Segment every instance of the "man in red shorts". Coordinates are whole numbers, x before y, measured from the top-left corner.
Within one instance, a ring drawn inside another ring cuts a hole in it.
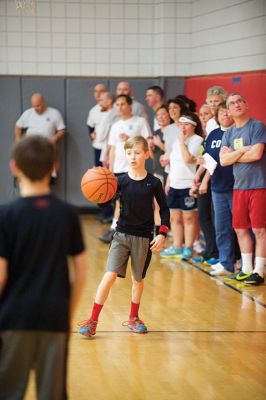
[[[249,117],[247,104],[244,98],[238,94],[230,94],[227,100],[227,106],[233,118],[235,123],[223,136],[220,157],[220,161],[222,166],[233,165],[233,170],[235,181],[233,199],[233,226],[237,234],[241,252],[242,262],[242,271],[230,277],[239,281],[243,281],[248,284],[258,285],[264,282],[264,267],[266,263],[266,151],[265,147],[266,139],[266,126],[261,122],[253,119]],[[250,233],[251,228],[255,236],[255,264],[253,269],[252,241]]]

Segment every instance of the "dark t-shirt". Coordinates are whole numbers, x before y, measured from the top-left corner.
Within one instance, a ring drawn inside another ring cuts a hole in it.
[[[169,226],[170,213],[167,205],[166,198],[161,182],[159,179],[148,173],[144,179],[140,180],[132,180],[127,173],[118,177],[118,197],[120,200],[120,216],[118,220],[116,230],[120,232],[142,237],[152,237],[154,228],[154,196],[160,208],[161,225]]]
[[[205,141],[204,152],[210,154],[212,158],[214,158],[217,163],[216,169],[211,177],[211,189],[215,192],[220,193],[224,193],[233,190],[234,181],[233,170],[233,166],[221,166],[220,162],[220,158],[219,156],[221,147],[222,139],[224,132],[220,127],[210,132]]]
[[[164,153],[165,152],[158,147],[159,146],[154,146],[154,151],[153,149],[154,154],[153,163],[153,172],[156,174],[164,176],[164,167],[161,166],[160,162],[160,158]],[[157,136],[158,135],[163,143],[164,143],[163,136],[163,132],[159,129],[153,133],[153,136]]]
[[[63,202],[52,195],[20,198],[6,205],[0,207],[0,256],[8,260],[8,278],[2,295],[0,299],[0,329],[61,331],[65,332],[69,330],[69,318],[70,286],[67,259],[68,255],[76,255],[84,251],[84,246],[78,217],[73,207]]]

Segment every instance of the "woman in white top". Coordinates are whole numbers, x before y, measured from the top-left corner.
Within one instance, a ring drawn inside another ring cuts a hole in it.
[[[161,253],[162,257],[181,258],[186,260],[192,257],[192,248],[197,232],[197,200],[189,195],[189,191],[193,184],[194,175],[196,171],[196,162],[200,152],[200,148],[202,141],[202,127],[198,116],[191,112],[187,112],[179,118],[179,129],[180,133],[173,144],[170,156],[170,168],[165,190],[167,195],[167,200],[171,215],[171,228],[173,236],[173,245]]]
[[[164,132],[165,150],[165,154],[161,156],[160,160],[163,167],[165,167],[165,171],[168,173],[169,169],[168,164],[169,166],[169,158],[172,148],[173,143],[175,142],[179,134],[179,123],[180,125],[179,119],[181,115],[186,113],[189,110],[183,100],[179,99],[170,99],[167,103],[168,110],[170,117],[174,122],[166,127]]]

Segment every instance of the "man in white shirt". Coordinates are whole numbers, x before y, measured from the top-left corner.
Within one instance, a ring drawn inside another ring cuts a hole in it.
[[[154,113],[163,105],[164,97],[164,93],[163,89],[159,86],[150,86],[146,91],[146,102],[149,107],[153,109]],[[160,129],[160,127],[157,121],[155,116],[154,115],[153,127],[153,131]]]
[[[57,109],[47,106],[44,97],[42,93],[34,93],[31,98],[31,103],[32,107],[23,112],[19,119],[17,120],[14,131],[16,141],[20,140],[23,134],[30,135],[40,135],[46,137],[56,146],[57,142],[65,135],[66,127],[63,119],[60,113]],[[56,167],[52,174],[51,183],[53,184],[57,183],[57,172],[59,168],[58,163],[56,163]]]
[[[101,166],[102,164],[100,160],[101,154],[104,145],[99,139],[98,141],[98,136],[97,131],[103,117],[103,115],[101,111],[101,107],[99,103],[103,93],[107,92],[107,87],[103,84],[97,84],[94,88],[94,97],[96,101],[96,104],[89,112],[87,120],[87,124],[94,151],[94,166]]]
[[[116,174],[124,173],[128,171],[128,165],[126,161],[125,153],[124,148],[124,144],[127,139],[131,137],[138,136],[142,136],[148,138],[151,134],[150,128],[146,120],[142,117],[137,116],[132,114],[132,100],[130,96],[126,95],[117,95],[115,106],[120,119],[113,124],[111,128],[109,140],[110,150],[110,169]]]
[[[55,143],[64,136],[65,132],[65,125],[62,116],[58,110],[47,106],[44,97],[41,93],[34,93],[31,98],[32,108],[25,111],[23,113],[17,121],[15,127],[15,137],[17,141],[22,137],[24,129],[26,135],[34,134],[38,134],[45,137],[49,138],[49,140]]]
[[[114,100],[114,95],[110,92],[105,92],[101,94],[99,101],[99,105],[101,110],[101,118],[99,123],[97,127],[97,140],[100,144],[102,148],[101,150],[100,161],[104,166],[108,167],[106,161],[106,157],[108,146],[109,136],[111,127],[114,121],[113,119],[114,117],[113,113],[114,107],[113,108]]]
[[[144,118],[149,122],[148,114],[147,114],[145,106],[133,98],[132,88],[129,82],[125,81],[120,81],[122,82],[119,82],[116,88],[116,96],[122,95],[126,95],[132,98],[132,106],[131,104],[132,111],[132,115],[136,115]],[[114,108],[114,112],[116,119],[119,119],[119,116],[116,110]]]

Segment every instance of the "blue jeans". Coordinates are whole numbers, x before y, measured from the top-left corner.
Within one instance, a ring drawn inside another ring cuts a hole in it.
[[[232,201],[233,191],[222,193],[212,192],[212,198],[214,210],[214,217],[216,236],[216,243],[219,253],[219,259],[221,264],[230,272],[234,272],[235,252],[235,236],[234,231],[232,227]]]

